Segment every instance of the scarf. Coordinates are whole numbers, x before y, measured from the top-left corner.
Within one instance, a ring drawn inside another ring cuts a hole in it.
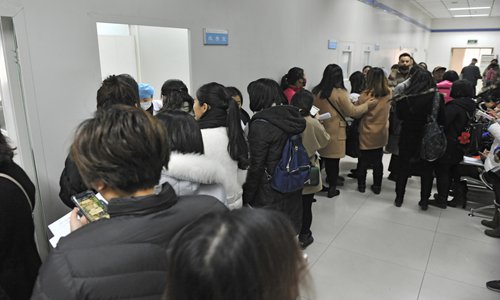
[[[226,127],[227,125],[227,111],[223,109],[214,107],[206,111],[203,115],[198,121],[198,122],[200,129],[214,128],[221,127]]]

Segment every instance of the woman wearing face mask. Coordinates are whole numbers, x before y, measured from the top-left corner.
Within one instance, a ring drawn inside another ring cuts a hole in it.
[[[305,88],[307,82],[305,77],[304,70],[298,67],[292,67],[288,72],[288,73],[283,76],[281,82],[281,86],[288,102],[288,105],[291,101],[291,99],[296,92],[300,90]]]
[[[198,89],[193,107],[194,113],[200,127],[202,133],[205,155],[210,159],[220,162],[227,170],[227,175],[237,179],[237,183],[229,188],[226,187],[227,204],[230,209],[239,208],[242,206],[242,186],[245,181],[248,164],[248,148],[241,125],[239,109],[236,103],[232,98],[226,88],[220,84],[213,82],[204,85]]]
[[[144,83],[140,83],[139,85],[139,89],[140,105],[142,109],[150,113],[151,114],[153,114],[153,109],[152,100],[153,102],[154,89],[151,85]]]

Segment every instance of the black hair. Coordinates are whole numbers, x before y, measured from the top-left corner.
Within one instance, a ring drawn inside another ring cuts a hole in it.
[[[419,66],[424,69],[427,70],[428,70],[428,68],[427,63],[423,62],[419,62],[421,63],[418,63],[418,67]]]
[[[243,105],[243,98],[242,94],[238,88],[232,86],[231,87],[227,87],[228,92],[230,93],[231,97],[235,97],[237,96],[239,97],[241,101],[241,105]]]
[[[349,79],[351,86],[351,93],[357,93],[359,94],[365,89],[366,79],[365,75],[361,72],[360,71],[356,71],[350,75]]]
[[[122,74],[118,75],[111,75],[104,79],[101,86],[97,92],[97,109],[107,108],[113,105],[118,104],[140,107],[139,90],[138,84],[133,77],[127,74]]]
[[[446,71],[443,75],[443,81],[446,80],[450,81],[451,82],[455,82],[455,81],[459,80],[459,76],[456,71],[450,70],[448,71]]]
[[[368,69],[366,68],[370,69],[374,68],[370,65],[367,65],[363,67],[362,70],[364,74],[365,69]]]
[[[415,94],[423,93],[431,89],[436,87],[435,82],[431,73],[421,68],[415,68],[415,72],[412,76],[410,80],[409,86],[405,89],[404,94],[408,95]]]
[[[254,112],[260,111],[264,109],[268,108],[274,105],[289,104],[281,88],[277,82],[271,79],[262,78],[252,82],[248,85],[247,90],[249,95],[250,103],[250,109]]]
[[[413,59],[413,58],[410,54],[405,52],[406,53],[401,53],[398,58],[399,61],[402,57],[409,57],[412,61]]]
[[[166,128],[166,135],[171,151],[175,151],[183,154],[192,153],[204,154],[204,146],[201,131],[197,121],[189,113],[178,110],[174,110],[170,111],[162,111],[157,114],[156,117]]]
[[[454,98],[472,98],[474,95],[474,88],[472,84],[472,83],[467,80],[456,80],[452,85],[450,93],[450,97]]]
[[[333,88],[337,88],[341,89],[346,90],[343,81],[343,75],[341,67],[335,64],[330,64],[324,69],[323,76],[319,84],[313,88],[312,93],[315,95],[319,95],[321,99],[326,99],[330,97]]]
[[[162,110],[182,110],[188,112],[192,112],[194,101],[194,99],[189,95],[187,86],[180,80],[176,79],[171,79],[164,82],[161,89],[161,93],[163,101],[163,105]]]
[[[11,163],[14,156],[14,150],[17,148],[12,148],[7,141],[7,139],[0,130],[0,166],[4,165],[5,164]]]
[[[281,80],[281,87],[284,91],[286,89],[291,85],[295,85],[297,81],[304,78],[304,71],[302,68],[296,67],[292,67],[288,72],[288,73],[283,76]]]
[[[70,155],[88,188],[97,182],[101,181],[107,186],[121,192],[130,194],[139,190],[151,188],[158,184],[163,166],[168,166],[170,152],[164,127],[158,120],[140,108],[123,105],[115,105],[105,109],[97,110],[94,117],[85,121],[79,125],[70,151]]]
[[[237,300],[256,299],[263,300],[300,299],[301,292],[307,293],[308,274],[307,266],[296,241],[295,234],[288,219],[282,213],[272,210],[243,208],[243,209],[207,214],[183,228],[169,245],[167,282],[164,300]]]
[[[314,98],[313,94],[309,91],[303,89],[301,90],[296,92],[292,98],[290,104],[294,106],[299,108],[302,116],[306,116],[310,115],[310,111],[312,107],[314,99]]]
[[[216,110],[223,110],[226,114],[226,127],[229,140],[228,147],[228,152],[233,160],[237,161],[239,169],[247,169],[249,164],[248,157],[248,147],[241,124],[240,114],[240,110],[238,106],[231,96],[228,90],[223,85],[213,82],[204,85],[199,88],[196,94],[197,99],[202,106],[206,102],[210,108],[204,115],[207,115]]]

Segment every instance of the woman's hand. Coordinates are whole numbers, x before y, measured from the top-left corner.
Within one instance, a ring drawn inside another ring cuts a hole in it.
[[[370,98],[367,102],[368,103],[367,106],[368,104],[368,109],[372,109],[374,107],[378,104],[378,100],[374,98]]]
[[[79,209],[75,207],[71,213],[70,218],[70,226],[71,232],[72,232],[88,224],[89,223],[85,216],[79,217],[78,218],[78,213]]]

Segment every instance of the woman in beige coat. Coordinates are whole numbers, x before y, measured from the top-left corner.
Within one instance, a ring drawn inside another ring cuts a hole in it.
[[[346,89],[343,83],[343,75],[342,70],[337,64],[330,64],[325,68],[322,80],[312,91],[315,96],[314,105],[319,108],[321,114],[329,112],[332,118],[324,121],[325,128],[331,137],[330,141],[327,146],[319,151],[321,157],[325,162],[325,167],[328,179],[329,187],[327,197],[331,198],[341,193],[336,189],[339,172],[339,160],[345,156],[346,138],[346,126],[345,117],[351,117],[358,118],[366,112],[372,107],[376,105],[376,99],[371,99],[360,105],[356,106],[351,103]]]
[[[368,73],[366,90],[360,95],[358,104],[362,104],[373,98],[378,100],[376,106],[361,117],[359,128],[359,136],[360,154],[357,167],[358,191],[364,193],[366,186],[366,176],[368,166],[373,165],[373,184],[370,189],[376,194],[380,194],[383,172],[383,165],[382,161],[383,151],[383,147],[387,144],[388,138],[390,103],[390,99],[393,97],[383,70],[380,68],[373,68]]]
[[[327,145],[330,139],[330,136],[318,119],[310,115],[310,111],[313,104],[313,97],[312,93],[306,90],[299,90],[291,99],[291,105],[298,107],[306,122],[306,127],[302,134],[302,142],[306,150],[310,160],[311,166],[319,167],[319,160],[316,154],[317,150],[321,149]],[[302,225],[299,237],[299,242],[302,248],[304,249],[314,241],[310,228],[312,223],[312,205],[315,193],[321,191],[322,187],[321,176],[318,184],[314,186],[304,186],[302,193],[302,202],[303,206]]]

